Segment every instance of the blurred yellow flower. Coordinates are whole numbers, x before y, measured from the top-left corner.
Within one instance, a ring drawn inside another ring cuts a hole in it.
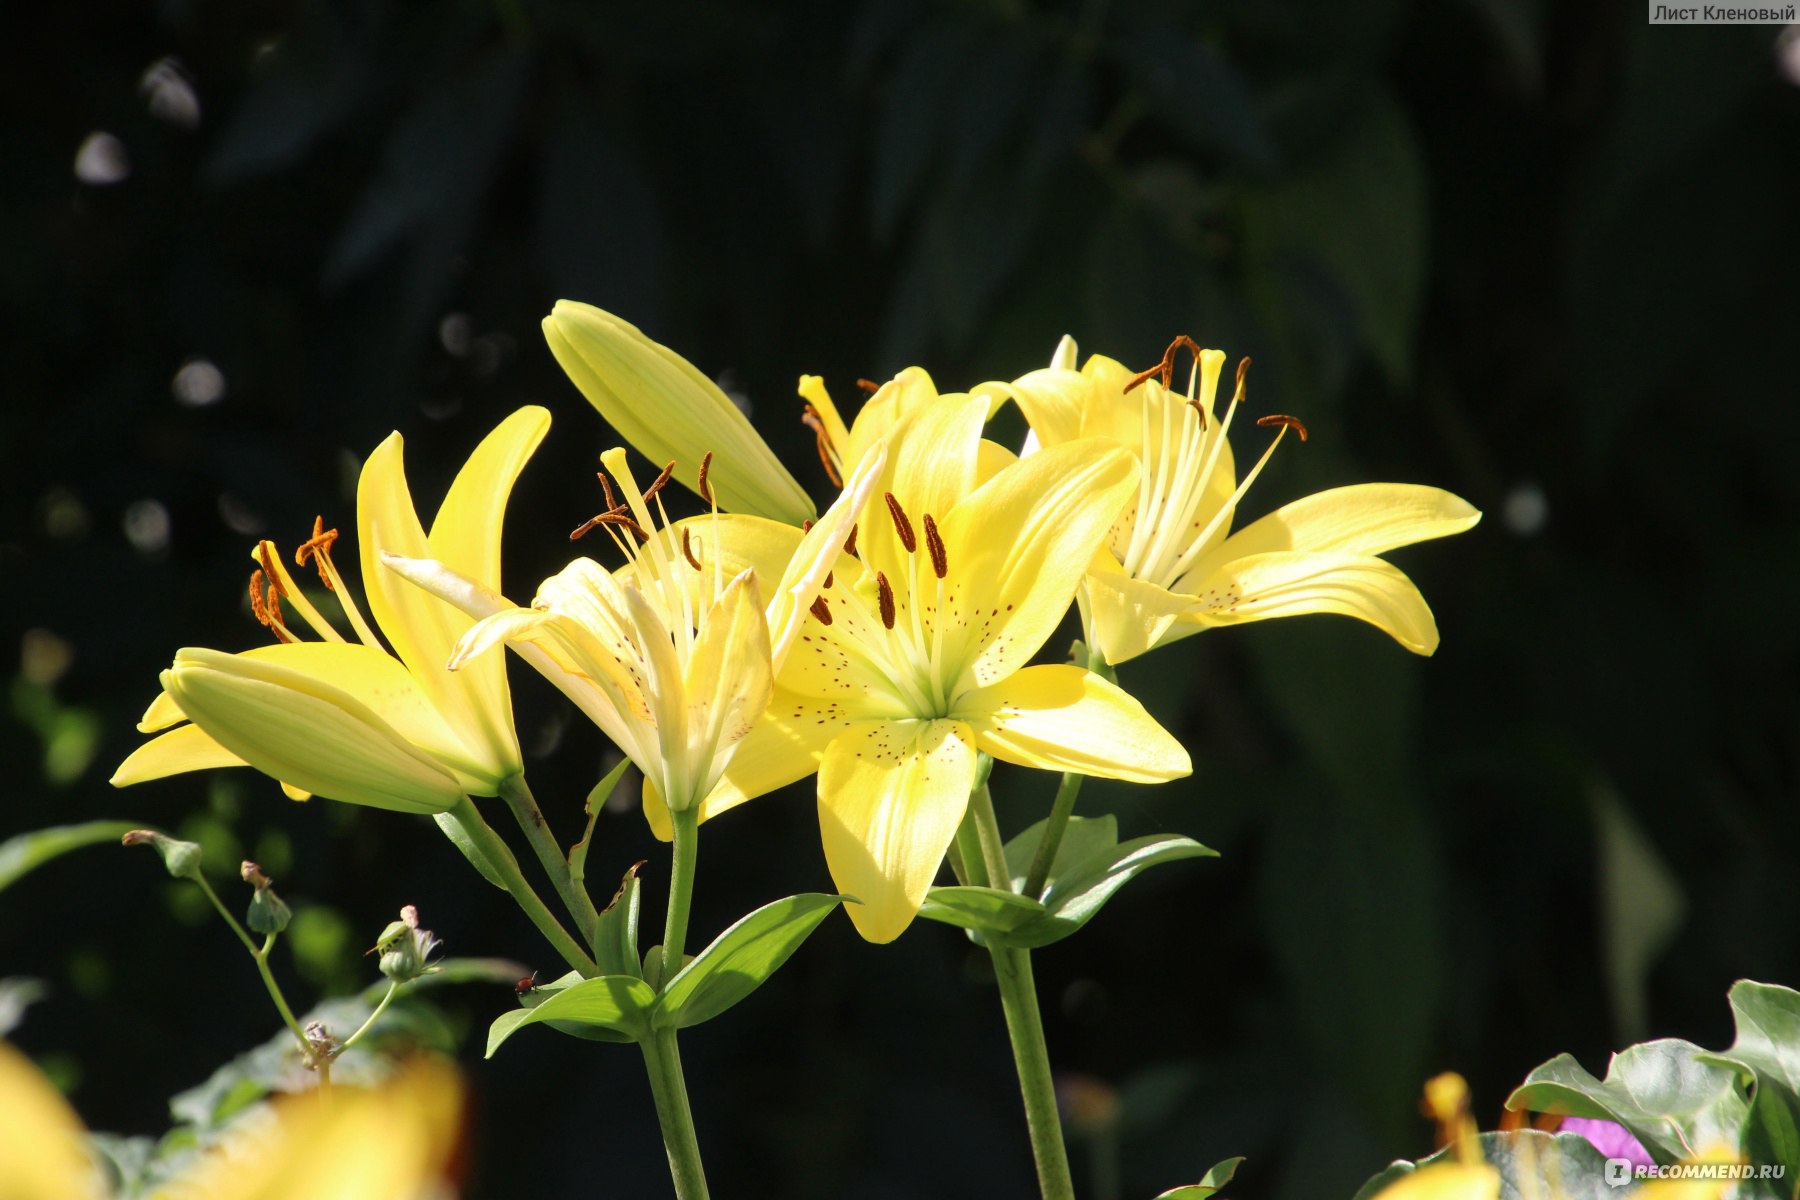
[[[84,1127],[66,1101],[29,1060],[7,1043],[0,1040],[0,1200],[78,1200],[99,1195],[99,1173],[86,1151]]]
[[[512,415],[486,437],[458,474],[427,535],[418,520],[404,474],[401,436],[393,433],[368,459],[359,481],[358,508],[363,582],[374,624],[366,620],[331,560],[336,534],[319,525],[295,557],[299,566],[314,561],[324,582],[340,601],[358,641],[346,641],[299,589],[270,541],[258,544],[251,590],[253,609],[280,642],[237,654],[197,648],[180,649],[139,729],[162,733],[125,759],[111,780],[116,787],[209,767],[250,765],[282,781],[292,791],[401,811],[437,813],[456,807],[464,795],[491,795],[521,767],[503,663],[496,659],[454,675],[444,665],[470,621],[461,611],[389,574],[379,563],[381,551],[435,558],[490,586],[498,587],[502,517],[513,483],[550,424],[547,411],[529,406]],[[321,640],[303,643],[286,623],[282,604],[289,604]]]
[[[1432,654],[1439,638],[1430,610],[1410,578],[1378,556],[1398,547],[1467,530],[1481,515],[1463,500],[1438,488],[1403,484],[1364,484],[1338,488],[1301,498],[1231,533],[1237,505],[1289,430],[1305,438],[1305,427],[1292,417],[1264,416],[1256,424],[1277,427],[1274,440],[1240,482],[1227,436],[1244,394],[1244,360],[1222,419],[1214,408],[1225,355],[1177,340],[1159,367],[1136,376],[1111,358],[1095,355],[1076,372],[1074,343],[1065,338],[1053,365],[1013,381],[1009,388],[1042,446],[1052,447],[1077,438],[1101,437],[1134,453],[1142,468],[1136,497],[1110,532],[1086,579],[1083,597],[1090,634],[1109,663],[1116,664],[1208,627],[1310,613],[1337,613],[1368,621],[1417,654]],[[1176,349],[1185,346],[1195,354],[1186,394],[1170,387]]]

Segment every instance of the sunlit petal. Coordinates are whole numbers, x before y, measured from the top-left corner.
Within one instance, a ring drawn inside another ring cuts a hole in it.
[[[1377,555],[1401,546],[1463,532],[1478,523],[1481,513],[1455,494],[1429,486],[1401,484],[1361,484],[1326,490],[1289,503],[1237,531],[1193,568],[1198,576],[1221,561],[1274,551],[1329,551],[1359,555]]]
[[[846,907],[857,930],[870,942],[888,942],[900,935],[918,912],[965,811],[976,768],[976,754],[968,726],[957,720],[856,723],[844,732],[825,750],[819,776],[819,812],[825,855],[837,890],[861,901]]]
[[[1383,560],[1370,556],[1336,553],[1270,552],[1228,562],[1192,585],[1198,590],[1180,622],[1197,626],[1222,625],[1312,613],[1333,613],[1358,618],[1379,628],[1415,654],[1430,655],[1438,645],[1438,633],[1432,613],[1416,587],[1404,573]]]
[[[121,787],[198,770],[247,766],[244,760],[224,747],[198,726],[185,724],[157,736],[136,749],[119,766],[110,780],[112,786]]]
[[[1000,759],[1025,766],[1147,783],[1164,782],[1191,773],[1191,762],[1185,749],[1145,711],[1136,699],[1092,671],[1069,665],[1041,665],[1024,668],[1001,682],[960,697],[954,715],[970,722],[978,748]]]
[[[685,691],[688,704],[687,753],[694,766],[692,805],[710,792],[738,747],[767,707],[772,693],[769,631],[754,573],[747,571],[737,576],[720,596],[696,640],[685,670]]]

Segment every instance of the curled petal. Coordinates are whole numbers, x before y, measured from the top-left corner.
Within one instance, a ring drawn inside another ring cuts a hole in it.
[[[1025,668],[1001,682],[965,695],[957,701],[956,714],[972,726],[977,746],[994,757],[1024,766],[1145,783],[1165,782],[1191,773],[1191,761],[1185,749],[1147,713],[1136,699],[1095,673],[1072,665],[1040,665]]]

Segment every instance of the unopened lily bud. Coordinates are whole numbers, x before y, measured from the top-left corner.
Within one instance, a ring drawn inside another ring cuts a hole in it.
[[[398,982],[410,981],[437,969],[429,963],[430,955],[442,944],[431,931],[421,928],[416,907],[408,904],[402,908],[400,920],[389,923],[378,938],[371,952],[380,952],[379,969],[385,975]]]
[[[202,850],[199,844],[173,838],[157,831],[140,829],[130,831],[123,835],[121,841],[124,846],[151,845],[160,854],[171,877],[199,880]]]
[[[243,880],[255,888],[247,915],[247,925],[255,932],[267,934],[284,932],[291,920],[291,910],[272,888],[272,881],[255,862],[246,860],[241,865],[240,873]]]

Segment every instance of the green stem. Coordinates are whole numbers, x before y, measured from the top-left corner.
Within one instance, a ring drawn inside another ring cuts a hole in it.
[[[590,949],[597,949],[599,915],[586,889],[574,880],[569,866],[523,776],[515,775],[501,785],[500,794],[507,803],[532,848]]]
[[[674,1029],[659,1030],[641,1043],[677,1200],[707,1200],[708,1191],[681,1066]]]
[[[692,809],[671,813],[673,830],[670,890],[662,949],[662,965],[661,980],[664,986],[681,969],[693,887],[697,854],[698,812]]]
[[[400,984],[398,980],[392,980],[382,998],[362,1025],[339,1045],[336,1053],[341,1054],[349,1049],[373,1026],[389,1005],[399,990]]]
[[[990,887],[1005,890],[1011,889],[1011,874],[1005,862],[1004,848],[988,785],[982,784],[971,793],[969,808],[979,845],[980,863],[984,866]],[[965,860],[966,866],[974,867]]]
[[[1073,1200],[1075,1194],[1057,1108],[1052,1077],[1028,951],[990,944],[989,949],[993,962],[1024,1104],[1042,1200]]]
[[[597,965],[560,924],[522,874],[510,850],[480,815],[472,800],[465,796],[461,803],[446,814],[461,828],[527,916],[569,965],[587,979],[600,975]]]
[[[310,1058],[314,1048],[285,998],[268,964],[268,955],[276,940],[276,934],[268,934],[263,945],[259,948],[244,927],[225,906],[203,876],[196,873],[192,877],[209,901],[249,952],[255,962],[266,989],[286,1025],[297,1039],[303,1054]]]

